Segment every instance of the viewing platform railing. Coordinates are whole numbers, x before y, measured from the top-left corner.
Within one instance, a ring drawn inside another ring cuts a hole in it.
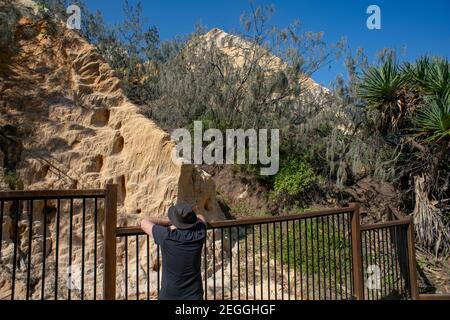
[[[202,254],[202,277],[205,299],[228,300],[242,299],[261,300],[427,299],[449,299],[448,295],[419,295],[417,287],[413,219],[397,216],[391,221],[361,226],[358,204],[352,204],[348,207],[289,215],[209,222]],[[138,227],[117,227],[117,185],[107,185],[106,189],[94,190],[18,191],[0,193],[0,269],[3,282],[0,299],[21,300],[67,300],[76,299],[135,300],[157,299],[161,284],[161,249]]]

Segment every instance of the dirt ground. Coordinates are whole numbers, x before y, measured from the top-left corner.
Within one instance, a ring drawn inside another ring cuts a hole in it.
[[[430,254],[422,251],[418,248],[416,248],[416,257],[418,268],[419,291],[422,293],[439,294],[446,294],[450,293],[450,258],[437,258]]]

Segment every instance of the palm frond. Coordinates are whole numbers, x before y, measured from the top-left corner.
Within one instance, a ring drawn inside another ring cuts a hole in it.
[[[416,120],[419,127],[418,131],[427,135],[427,137],[424,142],[438,141],[446,137],[450,137],[450,104],[447,100],[445,103],[441,101],[432,101],[431,103],[427,103],[418,113]]]
[[[408,78],[412,80],[423,94],[430,96],[435,99],[443,102],[448,101],[450,94],[450,65],[447,59],[437,58],[431,60],[427,57],[423,57],[418,59],[414,65],[408,65],[404,68],[405,74],[407,74]]]
[[[368,102],[369,106],[373,107],[377,109],[381,109],[397,101],[401,95],[401,90],[405,82],[405,78],[397,64],[392,59],[388,59],[381,67],[372,67],[365,73],[364,80],[359,89],[359,96]]]

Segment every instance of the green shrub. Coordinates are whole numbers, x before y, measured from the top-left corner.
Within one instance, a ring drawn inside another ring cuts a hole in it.
[[[275,195],[287,194],[289,196],[296,196],[300,195],[309,189],[317,181],[317,177],[309,163],[297,158],[289,160],[286,164],[283,164],[279,172],[274,179],[274,189]]]

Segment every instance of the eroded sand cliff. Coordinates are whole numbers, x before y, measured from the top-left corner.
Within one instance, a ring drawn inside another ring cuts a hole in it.
[[[1,149],[1,158],[18,157],[13,169],[19,173],[25,189],[101,188],[107,183],[117,183],[119,187],[119,211],[123,216],[144,215],[162,216],[171,202],[181,199],[197,205],[198,209],[212,219],[219,219],[223,217],[216,201],[214,184],[207,174],[189,165],[174,164],[171,159],[173,143],[167,133],[160,129],[154,122],[140,114],[138,107],[127,100],[113,71],[96,50],[75,32],[67,28],[62,22],[55,25],[30,1],[0,1],[0,10],[3,14],[2,31],[3,35],[0,57],[0,124],[5,137],[11,144],[14,139],[22,146],[19,154],[11,155],[6,147]],[[8,169],[5,165],[0,169],[4,175]]]

